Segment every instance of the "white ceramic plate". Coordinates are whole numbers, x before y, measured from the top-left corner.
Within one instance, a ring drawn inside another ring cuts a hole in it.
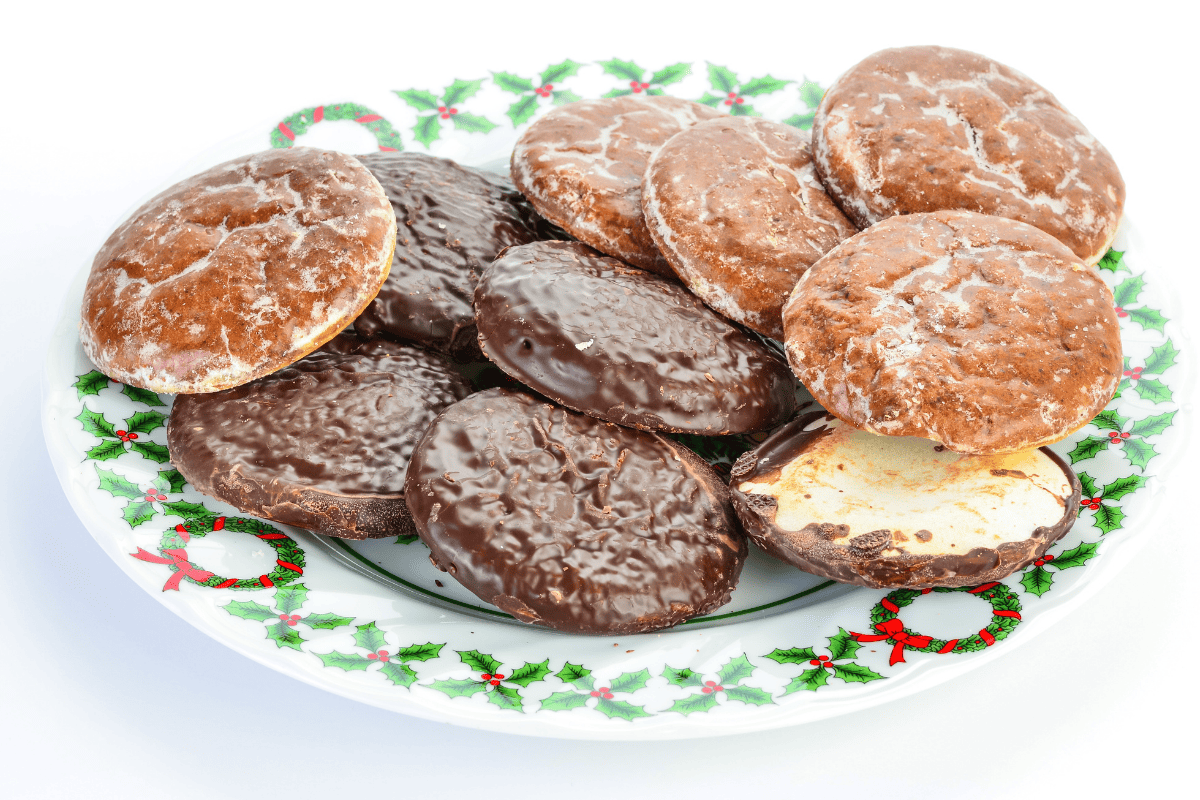
[[[640,739],[705,736],[791,725],[856,710],[921,690],[980,665],[1045,629],[1113,577],[1152,533],[1157,477],[1178,457],[1184,435],[1177,397],[1187,382],[1172,325],[1162,312],[1169,291],[1155,284],[1152,265],[1140,262],[1137,235],[1126,223],[1100,269],[1117,296],[1127,371],[1118,396],[1101,416],[1055,449],[1072,461],[1084,484],[1085,503],[1076,526],[1048,557],[1001,583],[959,590],[885,592],[845,587],[805,575],[754,551],[732,602],[713,615],[662,633],[615,638],[570,636],[529,628],[482,603],[429,564],[424,544],[388,539],[351,544],[244,517],[231,507],[196,493],[169,464],[164,442],[170,398],[123,386],[97,373],[78,345],[77,320],[86,267],[74,282],[50,347],[43,391],[43,424],[53,463],[73,507],[103,549],[130,577],[179,615],[217,640],[285,674],[371,705],[431,719],[514,733],[581,738]],[[306,108],[197,157],[177,178],[250,151],[297,142],[353,152],[392,148],[423,151],[481,166],[503,166],[521,128],[553,104],[623,92],[667,92],[740,114],[754,113],[806,128],[821,90],[807,81],[748,75],[702,62],[645,69],[631,61],[566,62],[527,77],[498,71],[474,80],[448,80]]]

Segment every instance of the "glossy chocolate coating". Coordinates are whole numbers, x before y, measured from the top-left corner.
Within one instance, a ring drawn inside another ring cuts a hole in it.
[[[475,394],[449,408],[434,422],[412,456],[405,491],[419,533],[432,551],[431,560],[480,597],[524,622],[576,633],[632,633],[668,627],[727,603],[748,551],[723,483],[706,463],[685,447],[662,436],[605,423],[518,392],[494,389]]]
[[[397,218],[397,242],[390,273],[378,295],[354,323],[357,332],[370,337],[381,332],[465,359],[477,354],[471,298],[479,275],[504,247],[556,236],[555,230],[541,218],[505,176],[463,167],[451,161],[417,153],[373,153],[358,157],[384,188]]]
[[[229,503],[247,513],[334,536],[355,539],[412,533],[412,523],[403,499],[404,477],[413,448],[437,413],[469,393],[468,385],[441,356],[396,343],[341,334],[316,353],[265,378],[219,393],[177,396],[169,421],[168,444],[173,464],[197,490]]]
[[[484,273],[475,295],[480,344],[486,355],[506,372],[547,397],[596,418],[642,429],[717,435],[767,429],[791,416],[795,407],[794,380],[786,364],[771,351],[714,312],[678,284],[605,256],[578,242],[541,242],[509,249]]]

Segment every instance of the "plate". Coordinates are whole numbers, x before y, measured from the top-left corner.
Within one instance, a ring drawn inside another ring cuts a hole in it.
[[[1160,479],[1181,455],[1184,417],[1176,398],[1189,380],[1163,288],[1141,260],[1137,232],[1126,220],[1098,269],[1115,293],[1126,368],[1116,399],[1094,421],[1054,448],[1074,465],[1085,490],[1078,523],[1042,560],[1001,582],[961,589],[888,592],[842,586],[800,573],[755,551],[731,603],[719,612],[660,633],[618,637],[576,637],[527,627],[482,603],[429,564],[424,544],[402,538],[350,543],[251,518],[194,491],[169,463],[164,431],[171,398],[110,381],[87,360],[78,341],[78,310],[88,267],[74,280],[51,343],[43,385],[43,426],[52,461],[71,504],[102,548],[130,577],[174,612],[216,640],[280,672],[357,701],[419,717],[510,733],[593,739],[660,739],[719,735],[787,726],[854,711],[934,686],[997,657],[1042,631],[1109,581],[1151,535]],[[521,129],[550,107],[585,97],[664,93],[696,100],[735,115],[761,115],[807,130],[822,89],[811,82],[743,73],[706,63],[643,66],[615,58],[594,64],[563,61],[534,76],[497,71],[473,80],[454,79],[387,92],[348,92],[341,100],[301,109],[195,158],[177,178],[245,153],[303,143],[351,152],[410,149],[501,170]]]

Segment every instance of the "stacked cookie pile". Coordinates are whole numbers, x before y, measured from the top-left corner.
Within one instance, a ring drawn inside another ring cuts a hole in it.
[[[1042,447],[1086,423],[1113,395],[1120,373],[1120,347],[1111,295],[1091,268],[1115,233],[1124,189],[1107,153],[1048,93],[1010,69],[969,53],[941,48],[907,48],[877,53],[839,79],[817,112],[812,140],[792,127],[671,98],[638,96],[579,102],[555,109],[525,130],[512,155],[512,181],[418,154],[388,153],[355,158],[301,147],[238,159],[190,179],[153,199],[112,235],[97,257],[85,296],[81,337],[88,354],[108,376],[156,391],[177,392],[167,436],[173,462],[195,487],[253,514],[348,539],[418,532],[438,565],[474,593],[523,621],[578,633],[632,633],[668,627],[727,603],[748,552],[745,533],[768,552],[813,573],[872,586],[961,586],[1001,577],[1037,558],[1070,527],[1080,487],[1066,465]],[[736,463],[730,484],[668,433],[724,434],[776,431]],[[826,410],[796,416],[797,376]],[[783,341],[786,360],[765,339]]]

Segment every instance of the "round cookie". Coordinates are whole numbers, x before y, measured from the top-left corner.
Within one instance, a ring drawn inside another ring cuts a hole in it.
[[[729,502],[728,489],[709,466],[687,448],[662,436],[612,425],[550,404],[523,393],[494,388],[468,397],[440,414],[412,455],[405,492],[421,538],[430,546],[432,563],[448,572],[473,593],[521,621],[572,633],[629,634],[669,627],[724,605],[737,582],[748,548]]]
[[[1055,236],[1088,264],[1097,264],[1114,238],[1125,200],[1125,185],[1109,152],[1048,91],[1013,69],[977,54],[943,47],[923,46],[883,50],[869,57],[840,77],[822,98],[813,126],[813,150],[818,174],[830,194],[862,229],[889,216],[948,209],[962,209],[1025,221]]]
[[[357,157],[382,184],[394,209],[397,222],[397,239],[390,275],[374,300],[354,323],[356,331],[370,337],[382,332],[463,359],[478,358],[471,297],[480,273],[505,247],[556,236],[554,232],[504,176],[464,167],[449,160],[418,153],[380,152]]]
[[[925,437],[964,453],[1013,452],[1060,440],[1095,416],[1113,396],[1122,371],[1121,343],[1112,293],[1096,273],[1053,237],[1025,223],[959,210],[889,218],[845,241],[812,266],[799,281],[784,310],[787,356],[794,372],[823,407],[853,426],[888,435]]]
[[[909,437],[885,437],[853,429],[819,412],[796,419],[736,461],[731,476],[732,500],[749,538],[769,553],[809,573],[844,582],[877,588],[963,587],[1001,580],[1036,560],[1069,531],[1077,517],[1082,486],[1063,460],[1046,448],[999,455],[977,456],[956,454],[928,440]]]
[[[674,277],[673,271],[657,250],[643,219],[641,200],[642,182],[650,156],[673,135],[703,120],[723,116],[720,112],[697,103],[667,96],[636,96],[579,101],[553,109],[523,132],[512,153],[511,170],[513,181],[543,216],[567,230],[570,234],[604,253],[666,277]]]
[[[509,249],[489,267],[480,280],[475,297],[480,345],[489,359],[524,384],[563,405],[602,420],[643,429],[716,435],[764,430],[788,419],[795,409],[795,384],[784,359],[711,310],[677,283],[607,257],[578,242],[541,242]]]
[[[681,280],[711,308],[767,337],[783,339],[782,308],[800,275],[835,244],[858,232],[821,187],[813,169],[807,135],[788,125],[748,116],[707,120],[676,134],[649,160],[642,197],[643,209],[652,239]]]
[[[247,513],[332,536],[353,539],[415,533],[404,499],[404,476],[414,447],[437,413],[468,394],[470,388],[443,357],[402,344],[341,334],[319,351],[269,376],[220,393],[181,395],[174,400],[168,427],[168,446],[173,464],[197,490],[222,500]]]
[[[396,237],[395,219],[380,185],[355,158],[309,147],[265,151],[229,161],[181,182],[147,202],[113,232],[94,260],[82,303],[80,337],[86,354],[109,378],[164,393],[213,392],[233,387],[274,371],[310,353],[352,322],[378,291],[386,278]]]

